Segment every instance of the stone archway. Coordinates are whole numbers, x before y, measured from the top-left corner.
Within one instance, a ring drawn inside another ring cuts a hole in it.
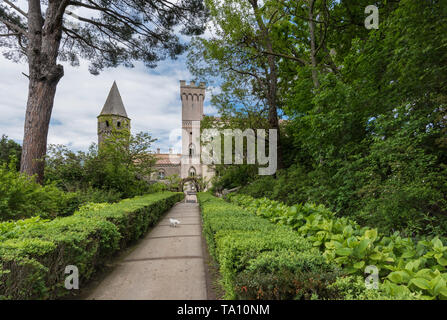
[[[192,183],[196,192],[200,192],[201,191],[200,188],[199,178],[196,176],[189,176],[189,177],[182,179],[181,186],[181,190],[185,191],[184,190],[185,184],[190,183]]]

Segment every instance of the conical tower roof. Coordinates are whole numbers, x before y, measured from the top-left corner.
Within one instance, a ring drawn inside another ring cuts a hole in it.
[[[101,112],[100,115],[117,115],[122,116],[128,118],[122,99],[117,86],[116,82],[115,80],[110,90],[109,94]]]

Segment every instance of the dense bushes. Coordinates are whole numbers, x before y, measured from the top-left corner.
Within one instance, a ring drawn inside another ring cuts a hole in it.
[[[6,165],[0,165],[0,221],[12,219],[21,219],[36,216],[40,216],[44,218],[51,218],[72,214],[78,207],[82,199],[78,193],[67,193],[60,190],[54,185],[41,186],[32,179],[19,173],[12,168],[7,169]]]
[[[276,177],[268,176],[260,176],[241,188],[239,192],[257,198],[266,197],[270,199],[283,202],[288,205],[306,202],[314,202],[323,204],[339,214],[353,219],[362,225],[373,225],[383,232],[389,234],[398,231],[409,236],[418,235],[447,236],[447,222],[445,192],[443,178],[447,175],[441,171],[436,172],[420,171],[430,162],[428,158],[420,164],[405,164],[402,159],[395,159],[391,161],[396,168],[395,177],[391,177],[385,181],[376,168],[366,167],[371,164],[387,166],[382,156],[375,154],[373,158],[360,159],[337,172],[325,173],[320,169],[307,173],[300,165],[293,165],[289,168],[277,172]]]
[[[278,152],[279,170],[274,177],[255,176],[241,166],[224,165],[222,170],[217,170],[216,189],[244,186],[243,192],[255,197],[267,197],[290,205],[309,201],[322,204],[341,215],[352,218],[363,225],[372,225],[389,234],[399,230],[409,236],[420,235],[447,236],[447,75],[445,68],[447,61],[447,1],[408,0],[375,2],[380,12],[380,28],[373,30],[364,29],[362,12],[368,4],[367,0],[353,1],[335,1],[326,6],[324,0],[316,5],[314,14],[328,20],[316,24],[316,39],[324,50],[316,50],[317,66],[277,57],[278,83],[275,110],[267,115],[267,107],[252,101],[264,101],[271,92],[257,86],[259,73],[253,79],[252,72],[264,66],[256,64],[258,56],[254,55],[252,64],[237,64],[237,68],[246,66],[247,74],[233,73],[228,65],[253,53],[252,47],[238,45],[236,50],[232,45],[243,43],[252,25],[244,25],[241,32],[234,32],[225,20],[239,15],[244,8],[235,9],[225,2],[213,2],[217,7],[211,15],[223,32],[215,38],[194,42],[190,55],[191,72],[206,81],[218,75],[221,91],[213,96],[213,104],[224,118],[219,124],[224,129],[263,128],[262,124],[274,114],[283,114],[285,120],[280,128]],[[311,48],[303,49],[303,37],[310,39],[308,21],[292,10],[287,2],[275,1],[278,9],[286,12],[282,19],[273,19],[272,29],[283,36],[272,36],[273,47],[283,48],[281,52],[295,57],[299,50],[306,61]],[[272,19],[268,10],[258,12],[266,22]],[[292,5],[297,10],[306,10],[295,0]],[[256,18],[247,11],[242,21]],[[227,55],[233,59],[223,59]]]
[[[0,165],[5,164],[12,164],[18,171],[20,168],[20,161],[21,155],[22,149],[21,151],[21,146],[13,140],[8,138],[7,136],[3,134],[0,140]]]
[[[152,144],[155,140],[147,133],[140,132],[134,136],[125,130],[113,130],[104,140],[100,146],[92,144],[87,152],[74,152],[62,145],[50,145],[46,159],[45,178],[46,182],[54,182],[61,189],[65,191],[73,191],[93,189],[107,191],[118,194],[122,198],[127,198],[152,192],[146,180],[152,174],[155,159],[150,149]]]
[[[167,192],[128,199],[114,205],[104,204],[95,205],[83,208],[73,216],[55,219],[51,221],[43,221],[37,218],[22,222],[18,221],[5,223],[0,223],[0,254],[0,299],[50,299],[66,295],[70,292],[64,288],[65,266],[74,265],[78,267],[81,285],[91,278],[93,273],[122,246],[140,237],[154,223],[158,220],[162,213],[182,198],[184,194]]]
[[[289,206],[267,199],[256,199],[243,195],[231,195],[231,200],[254,214],[266,218],[274,223],[291,226],[298,234],[311,242],[314,247],[322,251],[327,260],[343,268],[344,272],[354,275],[363,275],[366,266],[373,265],[378,267],[381,281],[380,287],[383,296],[398,298],[447,299],[447,248],[439,238],[426,238],[415,241],[410,238],[402,238],[397,232],[391,236],[384,236],[379,234],[376,229],[361,228],[354,222],[344,217],[338,218],[331,212],[322,206],[317,206],[310,204]]]
[[[327,263],[319,252],[313,248],[310,242],[305,240],[293,231],[290,227],[274,225],[264,219],[254,216],[238,207],[230,204],[207,193],[200,193],[198,197],[203,215],[203,228],[211,255],[219,265],[222,278],[221,282],[225,290],[225,297],[229,299],[306,299],[317,296],[324,298],[334,297],[337,292],[325,289],[330,283],[334,282],[338,271],[333,265]]]

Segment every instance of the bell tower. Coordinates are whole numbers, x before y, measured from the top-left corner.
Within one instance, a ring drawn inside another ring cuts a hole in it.
[[[188,86],[185,80],[180,80],[180,95],[182,103],[182,150],[181,173],[181,178],[185,178],[189,176],[197,176],[202,175],[202,166],[200,163],[200,123],[203,118],[203,112],[206,88],[204,82],[197,85],[192,80]]]
[[[98,120],[98,128],[97,132],[98,136],[98,145],[101,145],[107,136],[110,135],[113,130],[126,130],[130,132],[130,124],[131,120],[128,117],[120,94],[117,85],[115,80],[100,114],[97,118]]]

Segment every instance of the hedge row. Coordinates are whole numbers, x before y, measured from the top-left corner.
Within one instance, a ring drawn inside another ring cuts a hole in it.
[[[140,237],[156,222],[164,212],[177,202],[183,199],[183,193],[163,192],[124,200],[116,204],[81,211],[70,217],[58,218],[48,222],[37,221],[34,225],[28,226],[19,232],[9,231],[3,235],[4,241],[0,242],[0,299],[52,299],[64,296],[70,293],[64,286],[66,265],[75,265],[79,271],[79,282],[81,287],[117,250]]]
[[[225,290],[225,299],[285,299],[336,298],[338,294],[336,290],[330,288],[330,284],[335,282],[339,272],[333,265],[327,263],[319,251],[312,248],[312,244],[301,237],[289,227],[271,224],[266,220],[255,216],[235,205],[226,202],[207,193],[199,193],[198,197],[203,217],[203,229],[209,249],[210,254],[219,265],[222,285]]]

